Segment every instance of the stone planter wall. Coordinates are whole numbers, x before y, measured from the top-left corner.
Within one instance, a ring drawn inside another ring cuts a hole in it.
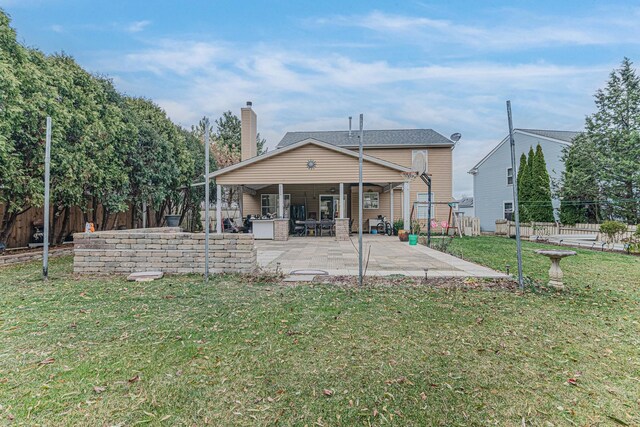
[[[28,262],[38,260],[42,260],[43,256],[42,249],[35,251],[28,251],[13,253],[9,251],[2,255],[0,255],[0,267],[10,265]],[[49,248],[49,258],[72,254],[73,250],[71,245],[67,243],[66,247]]]
[[[121,274],[145,271],[158,271],[177,274],[198,273],[203,274],[205,259],[204,245],[205,233],[183,233],[180,228],[160,228],[140,229],[74,234],[74,272],[82,274]],[[219,234],[211,233],[209,244],[209,273],[253,273],[257,268],[257,251],[252,234]]]

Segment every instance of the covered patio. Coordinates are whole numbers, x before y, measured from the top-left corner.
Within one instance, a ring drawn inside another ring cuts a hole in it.
[[[221,233],[223,224],[221,200],[226,187],[230,187],[240,194],[239,201],[241,218],[250,217],[256,239],[287,240],[297,227],[296,235],[332,236],[337,240],[348,240],[354,224],[358,224],[358,153],[312,139],[308,139],[260,156],[254,157],[210,174],[217,186],[216,231]],[[383,217],[392,224],[395,219],[403,219],[404,229],[408,230],[410,225],[411,197],[409,176],[413,176],[412,169],[371,156],[363,155],[364,202],[363,227],[366,233]],[[265,227],[273,232],[263,234]]]
[[[367,276],[379,276],[402,275],[416,277],[425,277],[425,269],[428,269],[428,277],[470,277],[507,278],[505,274],[421,245],[412,246],[399,241],[397,237],[374,235],[364,235],[363,239],[364,255]],[[320,270],[330,275],[358,275],[358,255],[356,247],[357,243],[356,239],[338,242],[310,237],[301,237],[288,242],[270,241],[256,241],[258,252],[257,258],[259,267],[269,271],[278,270],[290,276],[305,270]]]

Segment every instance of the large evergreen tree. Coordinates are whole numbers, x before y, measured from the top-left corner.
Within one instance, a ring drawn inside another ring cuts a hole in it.
[[[78,205],[85,213],[85,218],[96,223],[100,208],[102,229],[113,225],[118,214],[131,207],[135,210],[145,200],[155,211],[157,224],[171,211],[183,214],[199,211],[197,190],[192,190],[190,184],[202,179],[204,152],[197,138],[171,122],[166,113],[150,100],[128,98],[118,93],[109,79],[86,72],[70,57],[63,54],[47,55],[18,43],[7,15],[0,9],[0,202],[3,206],[0,227],[0,243],[5,243],[18,217],[33,207],[42,207],[45,117],[52,116],[51,185],[52,237],[62,238],[67,231],[70,208]],[[53,234],[55,224],[60,215],[64,215],[59,233]]]
[[[629,58],[624,58],[619,69],[612,71],[606,87],[597,91],[595,95],[596,112],[585,119],[585,134],[574,141],[573,145],[565,154],[564,158],[567,168],[563,177],[563,187],[561,193],[564,202],[571,206],[572,215],[586,216],[588,220],[595,221],[602,218],[619,219],[633,224],[638,222],[640,214],[640,106],[640,80]],[[598,202],[597,210],[585,207],[594,202]],[[593,186],[587,182],[590,176],[593,181]]]
[[[527,207],[527,202],[530,197],[530,175],[527,163],[527,156],[523,153],[520,158],[520,164],[517,173],[517,185],[519,218],[521,222],[529,222],[530,219]]]
[[[531,195],[529,200],[529,204],[527,208],[529,215],[531,221],[540,222],[554,222],[553,208],[551,198],[551,193],[550,178],[548,173],[544,156],[541,146],[538,144],[534,155],[531,162],[533,168],[530,170],[531,188]]]

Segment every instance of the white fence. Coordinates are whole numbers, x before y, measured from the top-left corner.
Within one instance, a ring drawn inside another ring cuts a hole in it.
[[[564,225],[559,223],[539,222],[533,222],[531,223],[521,223],[520,232],[522,237],[539,236],[576,235],[593,235],[597,241],[604,241],[608,240],[606,236],[600,232],[600,224],[593,224],[579,223],[572,226]],[[515,236],[515,222],[501,219],[496,221],[496,235],[502,235],[511,237]],[[626,232],[621,234],[616,242],[612,243],[618,243],[623,240],[631,238],[636,231],[637,226],[633,225],[628,225]]]

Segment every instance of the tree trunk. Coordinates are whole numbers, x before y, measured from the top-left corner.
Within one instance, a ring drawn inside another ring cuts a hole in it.
[[[64,210],[64,214],[63,219],[57,241],[60,244],[64,242],[64,238],[66,237],[67,228],[69,223],[70,215],[70,207],[65,207]]]
[[[15,224],[18,214],[15,212],[9,212],[8,206],[5,206],[5,209],[2,220],[2,227],[0,230],[0,242],[6,246],[8,238]]]
[[[102,208],[102,219],[101,228],[99,228],[103,231],[108,229],[108,220],[110,215],[109,211],[105,205],[103,205]]]
[[[98,210],[97,208],[98,202],[97,204],[97,199],[94,195],[94,197],[92,197],[92,221],[96,229],[98,228],[97,219]]]

